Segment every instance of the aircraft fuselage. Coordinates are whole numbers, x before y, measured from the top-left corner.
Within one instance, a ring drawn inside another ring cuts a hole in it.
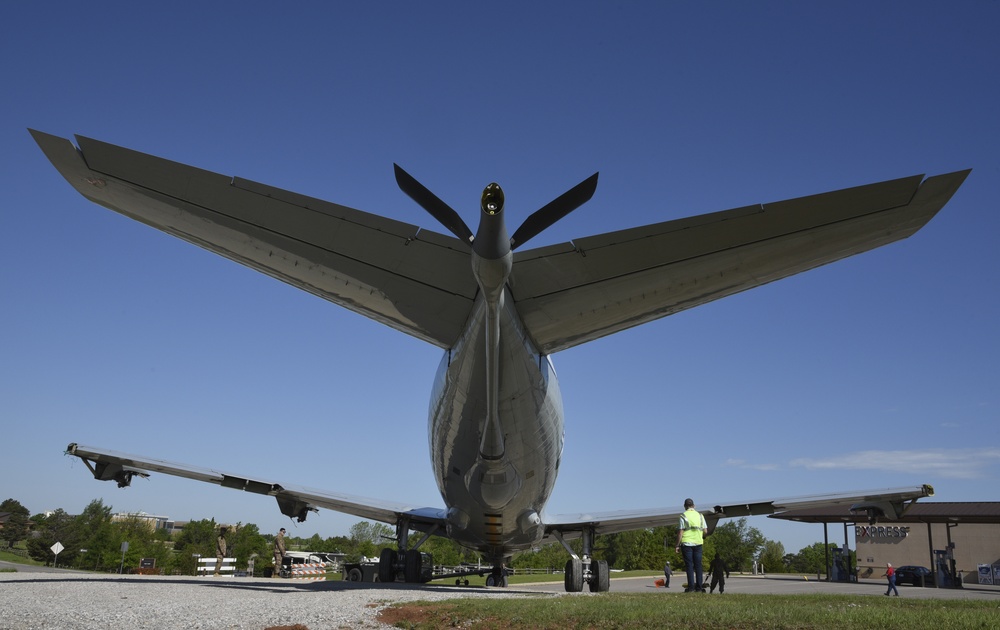
[[[485,551],[495,560],[538,543],[544,534],[540,515],[552,491],[558,471],[564,441],[562,400],[556,376],[549,358],[538,351],[528,337],[506,285],[511,267],[510,241],[503,223],[502,190],[499,204],[492,207],[485,201],[491,188],[486,188],[479,229],[473,244],[472,271],[481,287],[461,338],[444,356],[436,375],[429,411],[429,449],[436,481],[448,510],[448,535],[468,546]]]
[[[442,359],[434,383],[429,412],[429,446],[435,479],[449,512],[449,535],[462,543],[501,556],[537,543],[543,534],[539,518],[554,486],[564,443],[563,406],[557,378],[549,357],[538,354],[526,336],[511,299],[504,299],[500,319],[498,415],[503,451],[491,457],[480,448],[487,428],[486,327],[486,301],[479,298],[462,339]]]

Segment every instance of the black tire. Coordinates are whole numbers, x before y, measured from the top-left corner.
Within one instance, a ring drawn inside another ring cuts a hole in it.
[[[396,552],[389,548],[385,548],[381,551],[378,572],[379,582],[391,583],[395,581],[395,570]]]
[[[589,586],[591,592],[608,592],[610,587],[609,573],[607,561],[601,560],[592,560],[591,565],[591,580]]]
[[[565,573],[565,588],[566,592],[581,592],[583,587],[582,574],[582,561],[578,558],[572,558],[566,562]]]
[[[404,578],[406,583],[417,583],[421,582],[421,578],[422,558],[420,552],[415,549],[410,549],[405,552],[405,557]]]
[[[347,575],[347,581],[356,582],[362,582],[362,571],[358,568],[352,568]]]
[[[486,587],[493,587],[497,585],[495,576],[493,574],[489,574],[486,578],[486,582],[485,583]]]

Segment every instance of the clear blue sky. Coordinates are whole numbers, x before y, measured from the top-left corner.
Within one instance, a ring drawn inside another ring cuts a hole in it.
[[[229,175],[237,175],[444,232],[394,185],[392,163],[396,161],[473,222],[480,190],[491,180],[504,186],[511,225],[597,170],[602,176],[594,199],[531,243],[532,247],[623,228],[917,174],[975,169],[955,198],[926,228],[907,241],[556,354],[567,414],[564,464],[549,511],[566,512],[680,505],[688,495],[700,503],[932,483],[941,501],[1000,501],[1000,212],[1000,87],[999,2],[965,2],[711,3],[355,3],[129,3],[15,3],[5,8],[0,49],[4,78],[0,112],[0,224],[5,241],[0,257],[0,498],[15,497],[34,512],[60,507],[74,514],[96,497],[118,510],[256,523],[266,532],[288,524],[271,499],[159,475],[125,490],[92,480],[82,463],[60,453],[72,441],[353,494],[441,506],[427,456],[427,403],[439,350],[85,201],[62,179],[32,142],[27,127],[67,137],[81,134]],[[791,551],[823,538],[820,526],[750,522]],[[303,536],[344,534],[357,519],[325,510],[290,531]]]

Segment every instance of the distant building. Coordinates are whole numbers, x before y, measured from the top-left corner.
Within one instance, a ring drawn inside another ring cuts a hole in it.
[[[112,522],[121,522],[135,520],[145,523],[152,531],[163,529],[170,531],[170,527],[168,525],[172,524],[166,516],[161,516],[151,515],[144,512],[131,513],[123,512],[111,515]]]
[[[994,574],[1000,576],[1000,502],[918,502],[912,504],[900,520],[881,519],[878,523],[870,524],[864,514],[852,514],[847,506],[788,511],[769,516],[771,518],[824,525],[824,541],[845,548],[850,548],[852,538],[857,559],[856,574],[861,578],[881,578],[887,562],[897,566],[914,565],[929,568],[939,586],[957,586],[959,576],[965,585],[979,582],[979,570],[984,565],[990,567]],[[832,524],[843,525],[843,532],[837,531],[829,532],[828,526]]]
[[[181,532],[188,523],[190,521],[167,521],[166,526],[167,531],[172,535],[176,534]]]

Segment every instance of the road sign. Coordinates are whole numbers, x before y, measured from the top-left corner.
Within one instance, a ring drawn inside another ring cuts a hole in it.
[[[64,551],[64,546],[59,542],[57,542],[49,548],[56,555],[58,555],[63,549]]]

